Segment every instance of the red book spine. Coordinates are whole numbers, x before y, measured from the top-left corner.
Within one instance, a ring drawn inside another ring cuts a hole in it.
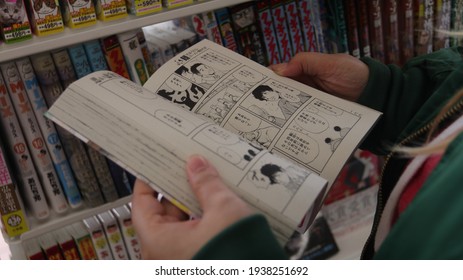
[[[413,57],[414,49],[414,10],[413,6],[414,2],[413,0],[404,0],[399,2],[400,5],[398,11],[399,33],[400,58],[400,62],[402,65],[411,58]]]
[[[356,0],[356,5],[358,13],[358,30],[359,42],[360,52],[362,57],[371,57],[370,37],[369,32],[368,15],[367,0]]]
[[[360,49],[358,29],[357,20],[358,16],[355,3],[355,0],[345,0],[346,17],[345,15],[347,26],[348,48],[351,55],[355,57],[360,58]]]
[[[397,4],[397,0],[386,0],[382,3],[384,4],[383,15],[383,25],[386,52],[386,63],[391,64],[400,64],[399,55],[399,42],[398,19]]]
[[[385,50],[383,34],[382,12],[381,1],[379,0],[371,0],[373,1],[368,1],[368,5],[369,23],[370,38],[371,48],[371,53],[372,57],[382,62],[385,62]]]

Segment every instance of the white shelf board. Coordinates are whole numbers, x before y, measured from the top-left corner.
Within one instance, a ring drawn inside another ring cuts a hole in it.
[[[138,16],[130,15],[126,18],[108,22],[99,21],[94,25],[79,29],[73,29],[66,27],[63,32],[43,37],[33,36],[32,39],[12,44],[3,44],[0,48],[0,63],[30,55],[72,45],[75,44],[124,32],[149,25],[203,12],[217,9],[250,1],[248,0],[236,0],[232,1],[222,0],[209,0],[211,1],[197,2],[193,4],[177,8],[164,9],[159,12],[143,16]]]

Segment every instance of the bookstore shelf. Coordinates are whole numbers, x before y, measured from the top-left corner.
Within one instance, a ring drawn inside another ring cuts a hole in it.
[[[159,12],[143,16],[138,16],[130,15],[123,19],[108,22],[98,21],[95,25],[80,29],[75,29],[67,28],[61,33],[43,37],[34,36],[31,40],[10,44],[4,44],[0,48],[0,63],[22,57],[83,42],[139,28],[145,26],[187,16],[190,15],[220,8],[241,3],[248,2],[248,0],[235,0],[231,3],[226,0],[209,0],[211,1],[197,2],[193,4],[177,8],[164,8]]]

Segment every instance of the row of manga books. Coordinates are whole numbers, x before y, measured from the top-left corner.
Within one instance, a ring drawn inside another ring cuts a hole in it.
[[[0,32],[3,42],[8,43],[13,43],[30,39],[34,36],[45,36],[63,32],[65,28],[84,28],[94,25],[99,21],[111,21],[125,18],[130,14],[136,16],[143,16],[153,13],[157,13],[165,9],[176,8],[181,6],[194,4],[195,0],[83,0],[0,0]]]
[[[35,238],[27,239],[23,244],[25,254],[27,259],[32,260],[140,260],[141,258],[139,241],[131,220],[131,211],[129,205],[124,205],[87,218],[81,221],[76,222],[59,229],[46,233]]]

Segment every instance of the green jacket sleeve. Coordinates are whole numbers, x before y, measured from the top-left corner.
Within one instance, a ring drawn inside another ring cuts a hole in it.
[[[440,50],[431,54],[415,57],[401,68],[395,65],[385,65],[371,58],[362,58],[363,62],[367,64],[370,70],[369,79],[366,87],[359,99],[359,103],[383,112],[382,118],[362,146],[362,148],[371,150],[379,154],[385,154],[390,146],[398,141],[407,127],[415,118],[417,113],[427,101],[431,100],[432,95],[448,94],[449,97],[456,91],[446,88],[445,94],[438,90],[450,74],[454,73],[457,68],[463,64],[463,47],[454,47]]]
[[[195,255],[193,259],[217,259],[222,260],[226,259],[230,260],[273,259],[288,259],[282,248],[274,236],[267,221],[263,216],[259,214],[242,219],[220,233],[212,239]]]

